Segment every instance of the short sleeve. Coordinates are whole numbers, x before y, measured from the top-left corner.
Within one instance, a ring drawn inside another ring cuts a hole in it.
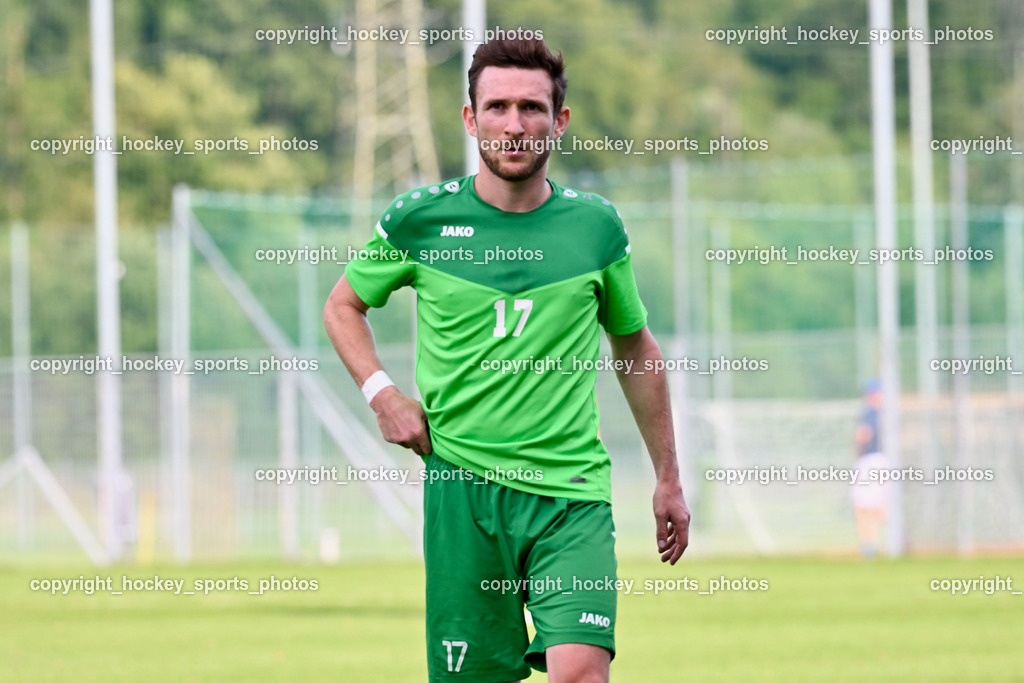
[[[374,236],[360,251],[352,250],[344,274],[355,293],[367,306],[376,307],[384,306],[393,292],[403,287],[413,285],[415,278],[415,266],[408,251],[396,248],[388,239],[388,235],[378,222]]]
[[[639,331],[647,324],[647,312],[639,295],[629,253],[603,269],[599,294],[599,304],[598,315],[599,321],[608,333],[616,335],[630,334]]]

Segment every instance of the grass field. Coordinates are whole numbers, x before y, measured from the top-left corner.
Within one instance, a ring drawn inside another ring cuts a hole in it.
[[[800,558],[761,560],[712,559],[688,560],[672,569],[653,561],[621,561],[619,577],[636,581],[630,594],[620,591],[617,636],[618,655],[612,666],[612,681],[646,683],[672,681],[1024,681],[1024,596],[1012,594],[1024,588],[1024,558],[921,558],[872,562]],[[64,566],[39,567],[0,564],[0,680],[13,682],[76,681],[305,681],[400,682],[425,680],[422,567],[416,564],[382,564],[333,567],[262,564],[104,569],[100,571]],[[317,591],[268,592],[256,597],[241,589],[188,596],[150,592],[53,595],[30,589],[32,579],[77,577],[111,577],[114,590],[120,590],[124,577],[186,579],[184,590],[194,589],[193,580],[246,578],[252,591],[267,577],[317,580]],[[1016,578],[1010,591],[956,595],[930,589],[932,579],[970,578]],[[699,589],[636,594],[647,580],[684,577],[696,580]],[[706,593],[713,579],[767,580],[767,590]],[[530,681],[547,680],[536,672]]]

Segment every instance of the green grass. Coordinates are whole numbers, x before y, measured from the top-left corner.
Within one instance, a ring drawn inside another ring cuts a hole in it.
[[[416,564],[382,564],[333,567],[252,564],[91,570],[58,565],[44,566],[0,565],[0,681],[306,681],[397,682],[425,680],[422,567]],[[671,569],[654,561],[621,561],[619,577],[635,580],[634,593],[650,578],[695,578],[704,592],[713,578],[767,580],[768,591],[706,594],[690,591],[620,595],[613,681],[647,683],[670,681],[1024,681],[1024,597],[1006,592],[954,595],[929,589],[931,579],[1015,577],[1014,590],[1024,589],[1024,558],[921,558],[872,562],[798,558],[763,560],[710,559],[688,560]],[[116,591],[122,576],[183,578],[188,590],[195,579],[244,577],[252,587],[268,576],[317,579],[318,591],[250,595],[241,591],[189,596],[149,593],[52,596],[29,589],[32,578],[73,578],[82,575],[112,576]]]

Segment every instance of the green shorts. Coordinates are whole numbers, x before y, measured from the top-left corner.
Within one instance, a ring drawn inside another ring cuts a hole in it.
[[[465,680],[480,683],[511,681],[529,676],[531,667],[546,672],[545,649],[556,644],[581,643],[605,647],[614,658],[614,631],[617,595],[614,527],[609,503],[528,494],[484,479],[433,455],[428,458],[424,503],[424,547],[426,574],[427,648],[429,681]],[[529,641],[523,606],[530,611],[537,634]]]

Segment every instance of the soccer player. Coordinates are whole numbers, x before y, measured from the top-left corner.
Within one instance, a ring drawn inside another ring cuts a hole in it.
[[[676,459],[667,384],[664,375],[642,371],[645,361],[661,360],[660,349],[646,326],[646,311],[638,297],[625,230],[616,210],[602,197],[565,188],[546,178],[550,150],[569,122],[563,59],[539,40],[495,40],[478,47],[469,74],[470,105],[461,112],[467,132],[477,138],[482,164],[479,174],[411,191],[396,198],[381,217],[368,250],[395,257],[350,262],[324,308],[325,326],[336,350],[375,412],[384,438],[425,458],[424,545],[426,575],[428,667],[431,681],[507,682],[530,676],[530,667],[547,672],[552,683],[607,681],[614,645],[616,559],[610,501],[610,459],[599,437],[594,371],[580,364],[598,359],[600,327],[608,333],[615,360],[632,361],[634,372],[618,377],[657,473],[653,501],[661,560],[675,564],[687,546],[690,515],[683,496]],[[384,373],[365,314],[404,285],[417,290],[417,382],[423,403],[404,395]],[[530,643],[523,613],[525,602],[537,632]]]

